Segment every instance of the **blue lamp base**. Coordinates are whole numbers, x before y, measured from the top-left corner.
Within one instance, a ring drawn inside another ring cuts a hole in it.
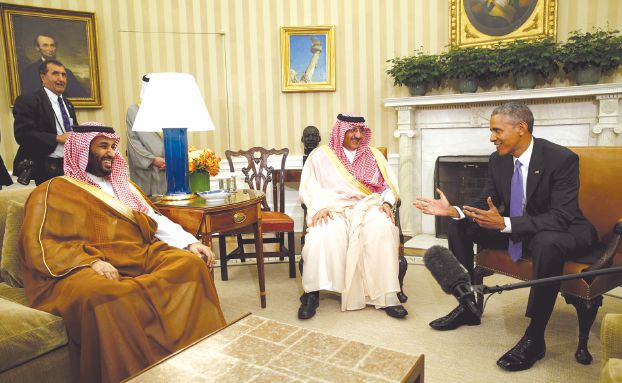
[[[195,198],[196,196],[189,192],[188,183],[189,179],[188,166],[188,155],[187,132],[187,128],[165,128],[163,132],[165,151],[166,172],[167,182],[167,193],[161,200],[183,200]]]

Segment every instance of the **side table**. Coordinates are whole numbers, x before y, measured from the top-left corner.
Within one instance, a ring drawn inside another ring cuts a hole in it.
[[[265,278],[264,267],[263,244],[261,225],[261,201],[266,196],[263,192],[255,190],[239,190],[232,193],[223,200],[215,201],[209,201],[199,197],[191,200],[173,201],[157,201],[153,202],[161,213],[180,225],[187,231],[196,236],[200,236],[203,243],[211,248],[212,234],[240,229],[245,227],[252,226],[255,239],[261,308],[266,308]]]

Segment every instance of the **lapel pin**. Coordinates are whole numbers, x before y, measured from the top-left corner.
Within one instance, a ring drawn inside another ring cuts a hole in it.
[[[539,170],[535,170],[534,173],[534,174],[538,174],[541,172]]]

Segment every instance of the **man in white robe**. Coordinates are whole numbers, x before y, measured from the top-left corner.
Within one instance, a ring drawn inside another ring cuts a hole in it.
[[[319,305],[319,290],[333,291],[341,294],[341,307],[342,311],[361,309],[368,305],[384,309],[389,316],[403,318],[408,314],[396,296],[400,289],[398,279],[398,260],[399,232],[395,224],[393,208],[398,196],[397,182],[384,157],[378,150],[369,146],[371,131],[367,126],[363,117],[339,114],[328,145],[317,148],[308,157],[301,176],[300,195],[308,210],[307,220],[308,228],[302,254],[304,265],[302,281],[304,290],[298,315],[301,320],[311,318]]]

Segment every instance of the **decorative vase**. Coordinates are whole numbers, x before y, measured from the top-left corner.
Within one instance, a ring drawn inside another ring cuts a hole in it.
[[[411,96],[424,96],[427,91],[427,84],[411,84],[413,85],[408,85],[408,88]]]
[[[201,192],[210,190],[210,174],[206,172],[194,172],[189,174],[189,188],[191,192]]]
[[[535,88],[536,81],[536,77],[534,73],[533,72],[529,72],[527,73],[520,73],[515,75],[514,77],[516,88],[520,90],[521,89],[531,89]]]
[[[587,65],[589,66],[579,69],[577,69],[576,74],[576,82],[578,85],[582,85],[597,84],[601,76],[601,68],[591,65]]]
[[[473,78],[461,78],[458,84],[460,93],[472,93],[476,92],[478,85],[477,80]]]

